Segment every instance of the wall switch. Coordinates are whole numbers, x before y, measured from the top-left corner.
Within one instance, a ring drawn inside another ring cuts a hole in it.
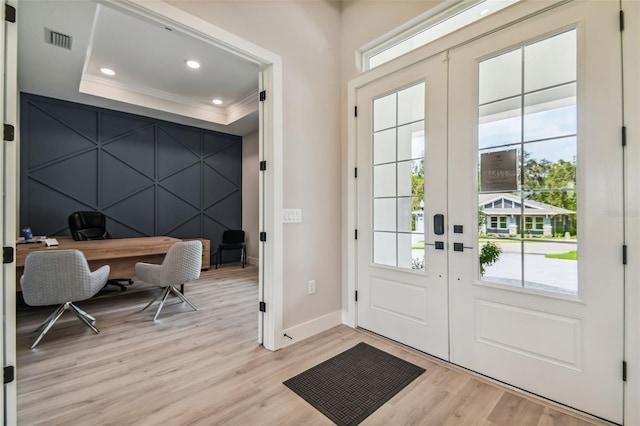
[[[308,282],[308,294],[310,295],[315,293],[316,280],[311,280],[309,281]]]
[[[283,209],[283,223],[301,223],[302,221],[302,213],[301,209]]]

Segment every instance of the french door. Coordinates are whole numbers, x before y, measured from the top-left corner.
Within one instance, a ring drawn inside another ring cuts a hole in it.
[[[423,62],[372,84],[358,91],[358,224],[358,325],[441,358],[448,359],[448,314],[447,265],[443,231],[436,236],[430,217],[446,214],[446,157],[447,83],[446,62],[438,57]]]
[[[623,391],[622,373],[624,277],[622,260],[623,230],[623,155],[620,143],[621,109],[620,35],[614,21],[618,13],[617,2],[572,2],[449,51],[448,62],[437,56],[358,89],[357,272],[357,325],[490,377],[613,422],[622,423]]]

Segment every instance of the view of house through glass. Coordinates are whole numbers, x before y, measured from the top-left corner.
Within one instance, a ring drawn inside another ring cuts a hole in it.
[[[373,263],[410,269],[424,270],[424,224],[422,210],[424,206],[424,121],[425,83],[423,82],[374,100],[373,105],[373,127],[372,131],[373,155]]]
[[[479,62],[478,187],[478,229],[480,253],[480,277],[484,281],[552,292],[578,294],[578,282],[576,166],[577,148],[576,71],[576,30],[572,29]]]

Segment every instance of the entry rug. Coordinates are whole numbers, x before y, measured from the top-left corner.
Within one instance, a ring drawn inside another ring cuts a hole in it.
[[[425,371],[424,369],[362,342],[346,351],[337,355],[284,382],[284,384],[339,426],[357,425]]]

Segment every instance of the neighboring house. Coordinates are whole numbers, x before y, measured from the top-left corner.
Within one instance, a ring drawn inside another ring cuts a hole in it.
[[[522,200],[518,197],[507,193],[479,194],[479,206],[486,215],[486,220],[481,226],[480,232],[487,234],[505,234],[514,235],[519,233],[520,216],[524,214],[525,233],[533,235],[552,236],[554,232],[553,226],[554,218],[576,214],[576,212],[551,205],[531,200]]]

